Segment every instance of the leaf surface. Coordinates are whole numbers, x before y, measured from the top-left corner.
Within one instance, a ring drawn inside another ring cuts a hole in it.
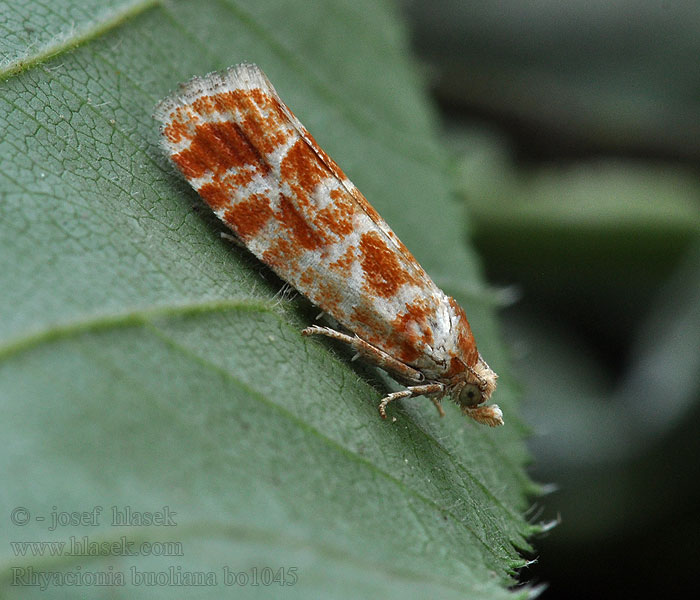
[[[225,567],[234,573],[297,568],[298,582],[284,587],[285,597],[509,598],[512,571],[525,563],[515,548],[527,548],[526,494],[535,490],[522,469],[526,457],[507,363],[488,295],[483,292],[476,258],[461,238],[461,216],[452,198],[445,154],[435,139],[431,112],[406,54],[406,36],[395,14],[380,2],[294,4],[271,2],[109,2],[3,5],[5,35],[0,73],[0,257],[0,400],[3,409],[2,510],[7,519],[15,507],[26,507],[29,523],[4,526],[1,550],[4,596],[60,597],[76,590],[54,583],[44,591],[20,578],[30,571],[124,573],[124,585],[90,586],[91,597],[172,597],[173,583],[144,584],[139,574],[214,573],[216,585],[185,587],[188,597],[220,597],[226,586]],[[181,80],[242,61],[258,62],[302,121],[355,182],[444,289],[460,295],[484,354],[502,376],[497,399],[506,414],[507,427],[492,431],[464,420],[452,405],[440,420],[429,402],[419,398],[391,408],[397,422],[381,422],[375,406],[392,384],[372,369],[351,362],[343,349],[298,335],[317,312],[303,298],[282,292],[284,284],[247,252],[219,238],[223,228],[169,165],[157,145],[157,127],[150,114],[156,102]],[[36,557],[9,542],[80,540],[182,543],[180,556],[72,556],[63,551]],[[174,513],[174,526],[112,526],[112,509]],[[235,597],[277,596],[279,584],[254,586],[231,585]],[[59,513],[95,513],[94,506],[102,510],[96,519],[61,517]],[[69,521],[49,530],[54,514]]]

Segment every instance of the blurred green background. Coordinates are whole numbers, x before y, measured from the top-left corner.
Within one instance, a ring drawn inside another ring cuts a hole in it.
[[[538,562],[522,572],[522,579],[549,583],[543,598],[673,597],[696,589],[697,540],[700,536],[698,464],[700,413],[700,205],[700,3],[687,1],[635,0],[627,2],[445,2],[405,1],[414,47],[424,65],[443,118],[444,136],[453,149],[471,235],[481,253],[490,283],[499,287],[504,304],[503,329],[523,385],[523,411],[532,428],[533,477],[552,485],[552,493],[532,506],[533,518],[559,519],[561,523],[536,542]]]

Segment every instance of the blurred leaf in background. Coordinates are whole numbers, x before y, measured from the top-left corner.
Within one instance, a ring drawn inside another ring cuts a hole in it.
[[[25,586],[29,572],[124,574],[125,585],[81,587],[91,597],[172,597],[180,573],[214,573],[217,586],[185,587],[187,597],[222,597],[225,567],[247,576],[250,585],[232,587],[235,597],[359,598],[507,598],[534,527],[523,516],[537,487],[524,474],[526,429],[518,418],[515,386],[499,334],[492,297],[483,287],[478,260],[466,242],[446,153],[435,137],[435,122],[413,68],[400,19],[388,4],[371,1],[265,2],[64,1],[0,3],[0,291],[1,513],[5,520],[1,550],[2,597],[74,597],[73,588]],[[376,402],[392,383],[332,345],[302,339],[298,331],[317,314],[304,298],[283,293],[284,283],[242,249],[221,239],[222,226],[168,164],[159,147],[151,109],[180,81],[243,61],[256,61],[323,146],[333,155],[435,278],[465,304],[482,352],[502,377],[497,396],[509,424],[495,432],[466,421],[452,405],[442,421],[425,400],[405,401],[394,408],[395,424],[379,420]],[[175,556],[74,555],[21,546],[23,542],[67,542],[80,541],[182,544]],[[137,511],[173,511],[175,525],[168,527],[110,527],[112,507]],[[284,588],[252,585],[253,569],[283,569]],[[159,574],[156,585],[134,585],[144,572]],[[103,509],[98,521],[76,521],[70,515],[94,512]]]
[[[534,429],[535,477],[555,483],[561,490],[543,502],[544,515],[561,515],[561,524],[539,543],[539,562],[529,574],[551,583],[543,598],[674,597],[697,589],[694,581],[700,486],[696,477],[700,420],[700,90],[700,6],[697,2],[634,1],[625,3],[591,2],[404,3],[413,21],[414,46],[423,56],[445,119],[445,138],[455,152],[461,189],[470,217],[466,230],[483,254],[490,280],[516,290],[521,300],[505,311],[505,332],[526,388],[524,411]]]
[[[448,0],[437,3],[408,0],[404,2],[413,19],[416,47],[436,68],[434,79],[442,104],[457,111],[462,108],[501,119],[528,145],[528,155],[567,155],[570,151],[613,150],[632,154],[649,153],[694,162],[700,161],[700,72],[698,68],[700,5],[692,0],[630,0],[621,4],[598,0],[524,2],[511,0],[488,3]]]

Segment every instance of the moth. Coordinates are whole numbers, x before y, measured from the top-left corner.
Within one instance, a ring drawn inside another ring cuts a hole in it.
[[[300,332],[306,336],[325,336],[348,344],[358,356],[383,369],[406,388],[386,395],[379,403],[379,414],[386,419],[387,406],[398,399],[420,396],[429,398],[443,417],[442,399],[449,396],[465,414],[482,423],[496,427],[504,422],[498,405],[486,405],[495,389],[497,376],[480,355],[465,313],[456,301],[440,290],[396,235],[281,99],[263,72],[255,64],[240,64],[226,70],[191,79],[157,105],[154,116],[161,122],[162,144],[172,162],[215,213],[256,257],[338,322],[343,330],[313,325]]]

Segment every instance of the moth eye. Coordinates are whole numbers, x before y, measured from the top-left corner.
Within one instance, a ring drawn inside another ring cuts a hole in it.
[[[464,406],[475,406],[483,401],[482,396],[480,389],[476,385],[472,384],[466,384],[462,389],[459,394],[459,403]]]

